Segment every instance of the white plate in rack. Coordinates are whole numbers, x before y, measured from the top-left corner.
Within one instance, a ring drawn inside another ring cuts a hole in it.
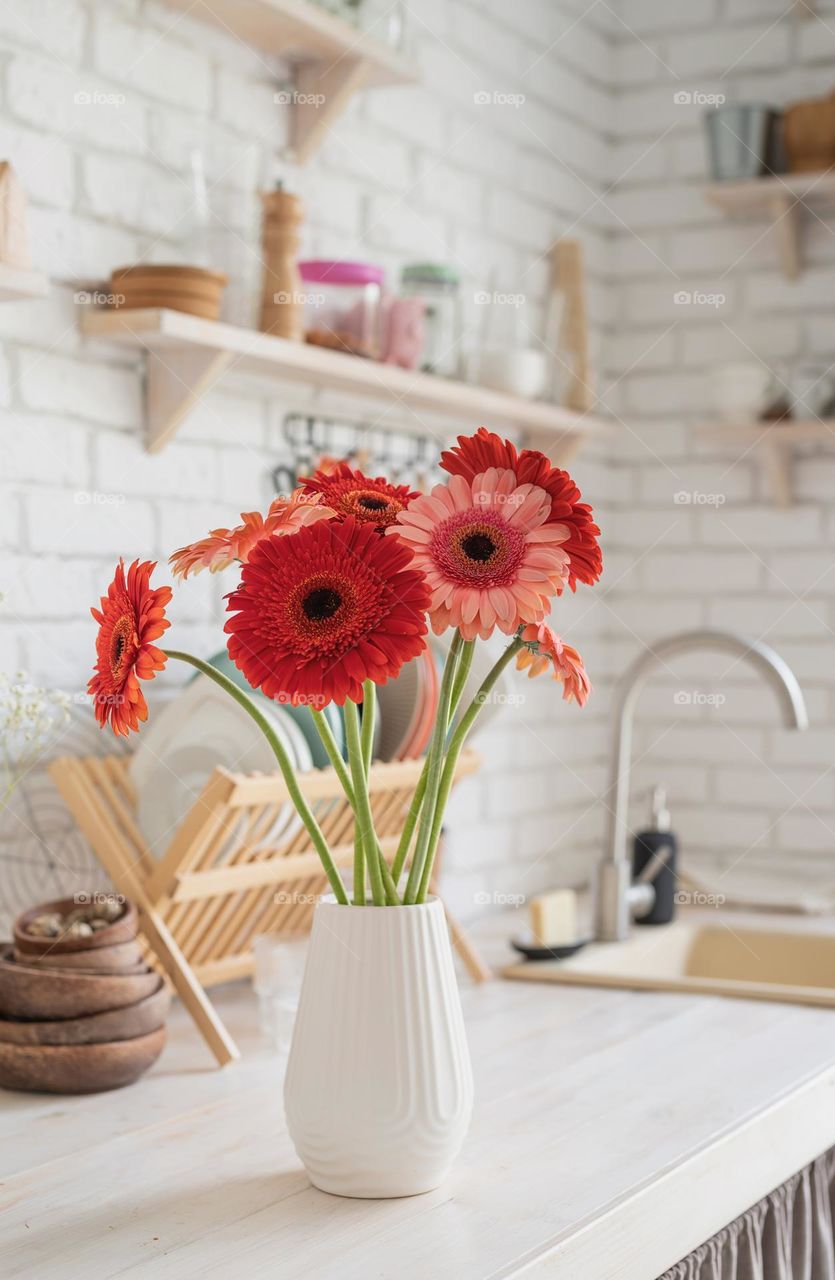
[[[129,765],[129,775],[137,796],[137,822],[154,856],[162,857],[184,818],[218,765],[234,772],[275,773],[277,766],[272,748],[246,711],[208,677],[201,674],[153,718],[140,736],[138,745]],[[258,705],[268,715],[294,767],[301,773],[312,765],[309,751],[298,728],[273,703],[257,694]],[[289,802],[282,806],[261,843],[275,842],[295,819],[295,810]]]

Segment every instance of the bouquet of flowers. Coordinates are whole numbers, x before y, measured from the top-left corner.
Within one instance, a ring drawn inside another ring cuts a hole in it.
[[[440,464],[451,478],[425,494],[366,475],[343,463],[302,480],[296,492],[273,501],[266,515],[246,512],[237,528],[219,530],[171,555],[173,574],[181,580],[204,569],[215,573],[236,566],[239,582],[227,597],[229,617],[225,625],[229,656],[251,686],[275,701],[308,706],[355,816],[353,887],[350,899],[323,835],[299,787],[289,759],[271,725],[247,693],[199,657],[155,645],[170,624],[165,616],[172,588],[150,586],[154,562],[121,563],[94,617],[98,624],[96,671],[89,685],[98,722],[126,736],[148,717],[141,685],[175,658],[197,668],[243,705],[269,741],[291,797],[319,855],[337,902],[346,905],[407,905],[425,902],[458,756],[501,672],[513,661],[533,677],[548,670],[563,684],[563,697],[584,706],[591,687],[580,656],[545,623],[553,600],[569,587],[597,582],[602,568],[598,528],[573,479],[539,451],[522,449],[482,428],[442,454]],[[425,649],[430,625],[435,633],[451,632],[431,742],[394,858],[389,863],[375,834],[368,788],[374,726],[375,690]],[[477,644],[496,630],[509,637],[507,647],[486,676],[474,700],[455,721]],[[331,701],[344,708],[348,760],[343,759],[323,710]]]

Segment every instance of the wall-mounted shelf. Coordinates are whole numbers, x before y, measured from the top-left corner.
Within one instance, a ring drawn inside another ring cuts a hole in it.
[[[187,12],[189,18],[205,21],[272,55],[291,59],[296,71],[294,110],[293,149],[295,158],[303,164],[316,150],[355,92],[363,89],[415,82],[417,75],[415,68],[388,45],[307,0],[165,0],[169,5]]]
[[[7,301],[36,298],[45,296],[48,289],[47,276],[37,272],[13,267],[0,263],[0,301]]]
[[[228,371],[270,381],[288,381],[394,403],[399,409],[440,413],[474,429],[479,425],[520,430],[557,462],[567,462],[586,437],[610,430],[603,420],[543,402],[526,400],[499,392],[276,337],[171,310],[128,310],[110,311],[89,309],[82,314],[81,326],[83,334],[148,351],[146,403],[147,449],[154,453],[169,441],[196,403]]]
[[[795,279],[801,270],[800,237],[800,217],[804,208],[813,204],[835,206],[835,172],[788,174],[736,183],[730,182],[714,183],[705,190],[706,200],[731,215],[758,215],[772,217],[778,240],[781,265],[786,278]]]
[[[790,507],[793,502],[792,465],[794,451],[797,445],[820,443],[835,444],[835,421],[812,420],[791,420],[773,423],[753,422],[749,424],[708,424],[698,430],[701,437],[747,451],[751,448],[762,457],[767,473],[774,501],[780,507]]]

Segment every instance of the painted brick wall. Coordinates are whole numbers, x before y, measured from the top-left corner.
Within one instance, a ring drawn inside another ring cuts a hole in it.
[[[803,218],[805,272],[791,284],[780,275],[774,236],[763,219],[730,220],[704,202],[705,160],[699,95],[724,94],[728,100],[785,102],[830,91],[835,79],[835,6],[822,2],[813,21],[794,21],[780,0],[705,0],[701,4],[624,0],[616,9],[612,189],[605,202],[611,216],[616,308],[607,379],[617,385],[607,400],[628,426],[613,462],[610,528],[623,569],[607,595],[613,612],[607,630],[617,667],[665,632],[701,624],[731,627],[766,640],[793,665],[807,696],[813,728],[804,735],[781,729],[774,699],[743,664],[721,658],[669,664],[653,681],[640,704],[635,793],[657,780],[669,783],[675,819],[692,867],[784,869],[791,883],[832,883],[835,824],[833,667],[835,610],[833,458],[828,448],[803,452],[795,468],[797,506],[776,511],[756,456],[700,440],[695,428],[710,420],[713,400],[712,372],[718,364],[759,359],[788,381],[803,363],[832,366],[835,224],[825,208]],[[677,292],[722,296],[718,305],[676,304]],[[637,794],[632,819],[643,818],[644,798]]]
[[[588,258],[593,328],[604,336],[613,308],[608,260],[611,215],[599,198],[612,165],[612,80],[618,23],[607,5],[568,0],[519,0],[510,12],[502,0],[413,0],[410,40],[423,77],[421,87],[373,92],[355,101],[317,157],[303,170],[287,162],[288,110],[273,101],[287,69],[219,33],[149,0],[35,0],[0,12],[0,151],[13,159],[29,192],[34,256],[53,279],[49,300],[0,308],[1,549],[0,665],[75,691],[84,686],[91,663],[93,626],[87,613],[120,554],[165,557],[175,547],[269,499],[268,470],[284,456],[281,420],[302,394],[289,386],[263,399],[230,381],[206,399],[164,453],[151,459],[141,449],[143,366],[131,353],[80,341],[77,294],[141,255],[156,261],[178,259],[191,240],[189,153],[203,150],[216,220],[211,239],[217,262],[232,274],[226,318],[251,323],[259,280],[257,190],[280,176],[306,200],[305,253],[369,257],[385,265],[394,280],[403,261],[427,258],[453,261],[462,272],[470,336],[483,318],[473,296],[485,288],[527,295],[526,323],[537,328],[548,274],[543,255],[553,237],[581,222]],[[602,785],[609,612],[587,594],[561,607],[561,626],[575,627],[603,694],[585,714],[561,704],[555,684],[504,710],[482,741],[485,771],[462,789],[455,805],[445,870],[449,892],[464,915],[579,874],[600,842],[602,816],[594,801]],[[173,612],[177,644],[206,655],[217,648],[223,583],[203,576],[180,591]],[[583,456],[576,469],[590,499],[603,502],[612,471],[602,452]],[[495,307],[495,339],[509,333],[514,314]],[[156,683],[157,695],[181,677],[173,670]],[[449,427],[425,421],[441,444]],[[359,407],[373,423],[380,406]],[[322,406],[349,409],[332,396]]]

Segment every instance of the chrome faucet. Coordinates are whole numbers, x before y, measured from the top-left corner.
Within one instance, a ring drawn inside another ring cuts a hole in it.
[[[627,813],[629,796],[633,721],[638,698],[650,673],[666,659],[697,650],[719,650],[747,659],[765,678],[775,691],[787,726],[802,730],[808,726],[807,710],[798,681],[787,663],[768,645],[732,632],[705,628],[675,634],[653,644],[653,648],[640,656],[626,672],[616,691],[615,706],[615,732],[611,779],[608,795],[612,804],[608,828],[608,847],[598,873],[596,909],[598,939],[606,941],[624,940],[628,935],[631,919],[648,913],[652,908],[655,893],[651,884],[633,885],[631,859],[627,841]]]

